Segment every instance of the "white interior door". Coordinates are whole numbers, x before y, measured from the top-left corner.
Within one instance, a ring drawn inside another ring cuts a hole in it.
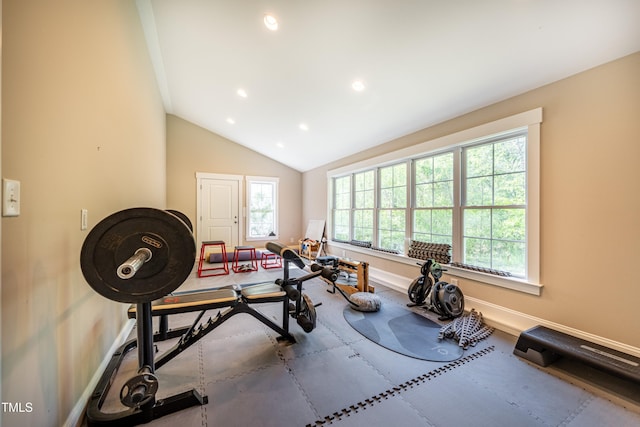
[[[241,220],[240,213],[240,179],[235,177],[225,178],[202,177],[198,179],[199,209],[198,246],[203,241],[223,240],[228,248],[232,248],[238,245],[240,240],[239,232]]]

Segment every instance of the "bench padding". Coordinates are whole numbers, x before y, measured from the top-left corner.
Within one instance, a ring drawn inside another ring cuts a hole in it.
[[[242,289],[242,296],[249,301],[264,298],[274,298],[286,296],[284,290],[278,285],[270,283],[265,283],[246,287]]]

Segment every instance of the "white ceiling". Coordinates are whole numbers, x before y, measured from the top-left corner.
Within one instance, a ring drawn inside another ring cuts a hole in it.
[[[568,76],[640,50],[640,0],[232,0],[137,0],[138,6],[166,111],[265,155],[302,172]],[[279,29],[272,33],[263,24],[264,13],[272,13],[279,20]],[[363,92],[354,91],[350,84],[358,78],[367,86]],[[240,87],[247,91],[246,99],[236,95]],[[299,129],[302,122],[309,130]]]

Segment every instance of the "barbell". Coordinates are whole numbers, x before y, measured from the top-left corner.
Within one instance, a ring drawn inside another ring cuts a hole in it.
[[[82,273],[90,286],[98,293],[111,300],[126,303],[139,303],[150,302],[174,291],[186,280],[193,268],[196,256],[196,246],[188,218],[177,211],[167,211],[151,208],[132,208],[117,212],[103,219],[88,234],[82,246],[80,261]]]

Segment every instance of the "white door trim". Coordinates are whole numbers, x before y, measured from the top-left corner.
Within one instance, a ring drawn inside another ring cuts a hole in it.
[[[239,217],[237,241],[239,245],[242,245],[242,231],[244,228],[244,212],[242,202],[244,199],[244,176],[240,175],[220,174],[201,172],[196,172],[196,179],[197,183],[196,192],[196,240],[198,243],[202,241],[201,229],[202,231],[202,213],[201,209],[202,193],[202,179],[226,180],[238,182],[238,207]]]

